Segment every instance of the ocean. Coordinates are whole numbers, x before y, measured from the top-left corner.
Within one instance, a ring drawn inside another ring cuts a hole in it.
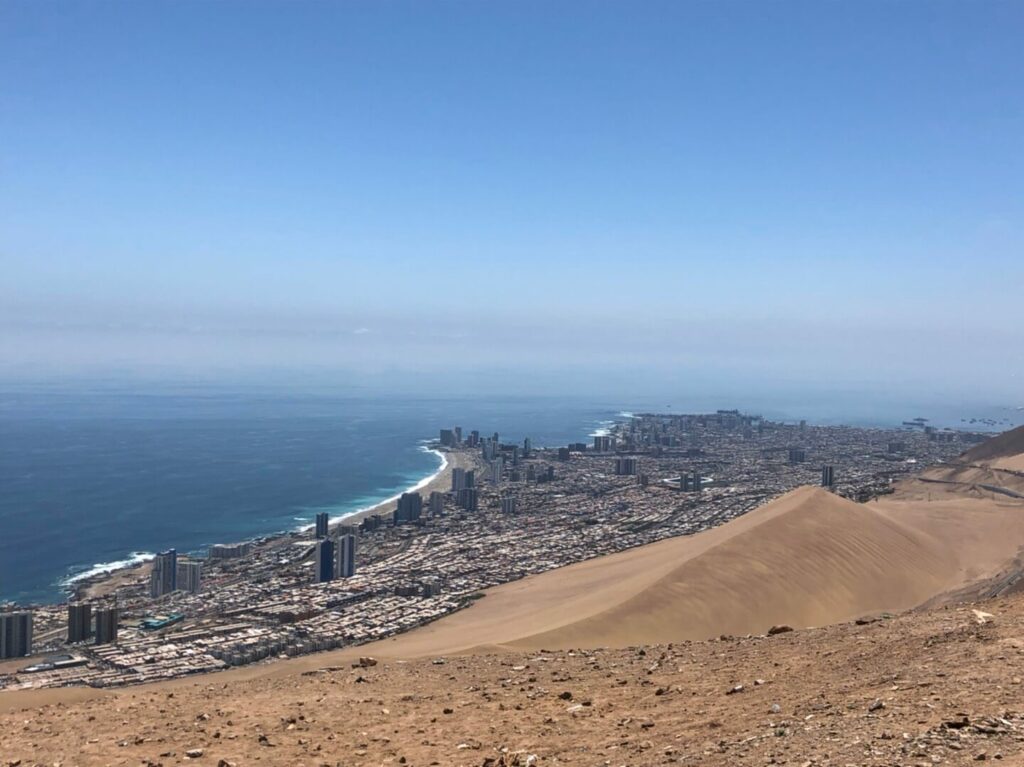
[[[401,396],[341,396],[248,390],[155,388],[143,393],[109,387],[92,390],[0,386],[0,600],[24,603],[62,601],[70,580],[174,547],[183,552],[200,552],[213,543],[237,541],[303,527],[321,510],[335,517],[372,506],[418,483],[438,470],[440,458],[424,448],[440,429],[456,425],[519,442],[528,435],[537,447],[586,440],[622,416],[622,411],[706,412],[721,407],[740,407],[773,418],[808,418],[813,422],[897,426],[901,417],[934,416],[933,412],[896,405],[887,410],[852,399],[827,398],[815,408],[810,401],[736,403],[709,396],[681,401],[607,401],[583,397],[488,397],[451,399]],[[1013,408],[953,408],[941,414],[938,424],[972,428],[963,418],[979,414],[1001,420],[995,431],[1019,423],[1021,412]]]
[[[77,393],[61,392],[5,392],[0,395],[0,600],[23,603],[61,601],[69,580],[171,547],[195,553],[216,542],[231,542],[302,527],[323,510],[335,517],[372,506],[432,475],[440,467],[440,456],[425,449],[424,442],[437,437],[440,428],[456,425],[490,434],[497,430],[505,442],[529,436],[536,446],[584,440],[618,413],[613,407],[555,398],[468,400],[372,398],[215,393]]]

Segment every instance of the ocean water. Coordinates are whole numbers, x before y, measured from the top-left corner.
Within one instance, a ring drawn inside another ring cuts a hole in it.
[[[234,541],[301,527],[323,509],[335,517],[375,504],[430,476],[440,466],[440,458],[423,447],[442,428],[456,424],[488,434],[498,431],[504,442],[530,436],[536,446],[582,440],[617,414],[615,407],[553,398],[465,400],[289,396],[278,394],[184,393],[137,395],[123,393],[0,392],[0,601],[37,602],[61,600],[68,578],[174,546],[180,551],[200,551],[213,543]]]
[[[703,412],[736,407],[773,418],[862,425],[898,425],[902,417],[931,416],[935,424],[971,428],[969,417],[990,417],[996,431],[1020,423],[1022,411],[1015,407],[923,407],[872,401],[858,396],[787,399],[715,396],[604,400],[582,397],[488,397],[448,399],[388,396],[354,397],[245,390],[152,388],[145,394],[114,388],[81,390],[0,386],[0,601],[41,602],[62,600],[69,579],[169,547],[196,553],[217,542],[230,542],[302,527],[323,510],[335,517],[371,506],[434,474],[441,460],[423,446],[443,428],[457,425],[517,442],[527,435],[539,446],[587,440],[627,412]]]

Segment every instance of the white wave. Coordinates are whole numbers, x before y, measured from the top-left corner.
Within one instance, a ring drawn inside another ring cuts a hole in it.
[[[152,560],[155,555],[147,552],[133,552],[128,558],[111,562],[99,563],[84,571],[69,576],[60,581],[62,586],[70,586],[80,581],[121,569],[131,567]]]
[[[424,488],[437,478],[449,466],[446,454],[425,444],[418,446],[421,451],[434,454],[441,460],[441,464],[435,472],[422,479],[415,484],[391,496],[352,511],[346,512],[338,516],[330,517],[329,523],[341,522],[350,517],[364,513],[380,505],[397,501],[404,492],[416,492]],[[297,528],[297,532],[304,532],[313,529],[316,525],[307,523]]]

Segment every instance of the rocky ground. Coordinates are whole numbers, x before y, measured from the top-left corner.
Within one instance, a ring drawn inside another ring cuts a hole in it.
[[[1024,763],[1024,597],[1012,596],[974,606],[952,607],[866,622],[763,636],[623,649],[481,655],[400,661],[367,661],[249,679],[215,675],[177,684],[136,688],[79,701],[60,701],[0,714],[0,765],[279,765],[317,767],[324,765],[620,765],[932,765],[994,760],[1001,765]]]

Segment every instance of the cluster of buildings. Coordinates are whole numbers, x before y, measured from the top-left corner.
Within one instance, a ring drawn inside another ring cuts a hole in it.
[[[198,593],[201,585],[202,563],[197,561],[187,560],[179,560],[176,550],[172,548],[167,551],[158,553],[154,558],[149,582],[149,590],[151,598],[158,598],[179,590],[191,593]]]
[[[352,534],[341,534],[334,538],[328,537],[317,540],[314,549],[314,569],[315,583],[325,583],[338,578],[350,578],[355,575],[356,565],[356,536]]]
[[[72,684],[123,685],[374,641],[440,618],[471,603],[483,589],[543,571],[670,537],[695,533],[738,516],[799,485],[820,484],[851,498],[871,497],[920,466],[951,459],[965,448],[971,434],[938,441],[924,432],[775,423],[733,410],[710,414],[634,416],[593,441],[536,449],[528,440],[512,444],[457,428],[443,430],[440,436],[452,467],[449,489],[403,494],[389,513],[331,527],[325,515],[311,530],[212,548],[192,579],[173,550],[159,554],[148,577],[117,589],[112,633],[98,622],[106,607],[86,612],[78,605],[36,609],[37,651],[74,652],[71,660],[48,662],[0,678],[0,687],[41,687]],[[32,614],[0,613],[0,648],[32,651]]]

